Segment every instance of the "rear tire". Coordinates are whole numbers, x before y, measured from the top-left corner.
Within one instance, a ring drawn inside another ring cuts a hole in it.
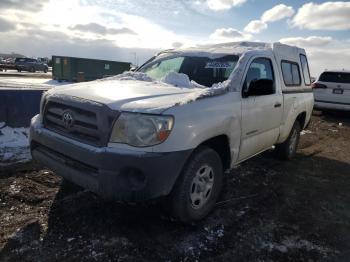
[[[34,67],[31,67],[30,70],[30,72],[35,73],[35,71],[36,71]]]
[[[221,191],[223,178],[223,171],[222,162],[218,154],[213,149],[202,146],[195,150],[195,151],[186,164],[170,196],[171,206],[171,210],[174,217],[185,223],[191,223],[202,219],[207,216],[214,207]]]
[[[300,138],[301,127],[299,122],[297,121],[296,121],[293,126],[289,135],[287,139],[284,143],[276,145],[276,151],[277,157],[283,160],[290,160],[295,157],[299,142]]]

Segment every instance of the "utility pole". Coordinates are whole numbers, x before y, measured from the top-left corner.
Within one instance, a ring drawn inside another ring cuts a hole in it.
[[[137,54],[138,53],[134,52],[129,53],[134,56],[134,60],[133,61],[135,66],[138,66],[138,61]]]

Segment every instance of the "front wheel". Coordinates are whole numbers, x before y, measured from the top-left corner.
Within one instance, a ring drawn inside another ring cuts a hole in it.
[[[193,154],[185,166],[180,178],[177,182],[173,191],[170,196],[173,215],[184,223],[191,223],[203,219],[214,207],[221,191],[223,176],[223,169],[221,160],[218,154],[210,148],[206,147],[199,147]]]
[[[289,136],[285,142],[281,144],[276,145],[276,151],[278,158],[285,160],[289,160],[295,157],[299,142],[301,129],[300,122],[296,121],[293,126],[289,135]]]

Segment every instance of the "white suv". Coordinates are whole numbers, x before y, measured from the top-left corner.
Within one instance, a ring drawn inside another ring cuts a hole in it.
[[[340,70],[329,70],[331,71],[326,71],[321,74],[316,82],[312,86],[314,91],[315,103],[315,108],[320,109],[326,109],[345,110],[350,111],[350,71]]]
[[[290,159],[295,155],[301,130],[309,123],[314,101],[307,60],[303,49],[277,43],[273,44],[241,42],[166,51],[158,54],[134,72],[128,72],[116,77],[85,83],[80,83],[52,89],[43,96],[40,114],[32,119],[30,135],[32,157],[43,165],[52,169],[59,175],[106,198],[133,202],[166,196],[173,214],[182,221],[189,222],[201,219],[211,211],[220,193],[224,179],[224,171],[276,145],[277,156],[284,159]]]

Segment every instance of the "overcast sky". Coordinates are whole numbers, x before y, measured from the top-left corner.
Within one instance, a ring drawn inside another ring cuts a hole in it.
[[[135,62],[135,52],[140,63],[161,49],[207,43],[214,43],[247,40],[254,41],[274,42],[278,41],[306,48],[312,73],[315,77],[324,69],[339,68],[350,68],[350,1],[331,1],[269,0],[150,0],[35,0],[28,1],[11,0],[0,0],[0,52],[18,52],[28,56],[40,56],[65,55]]]

